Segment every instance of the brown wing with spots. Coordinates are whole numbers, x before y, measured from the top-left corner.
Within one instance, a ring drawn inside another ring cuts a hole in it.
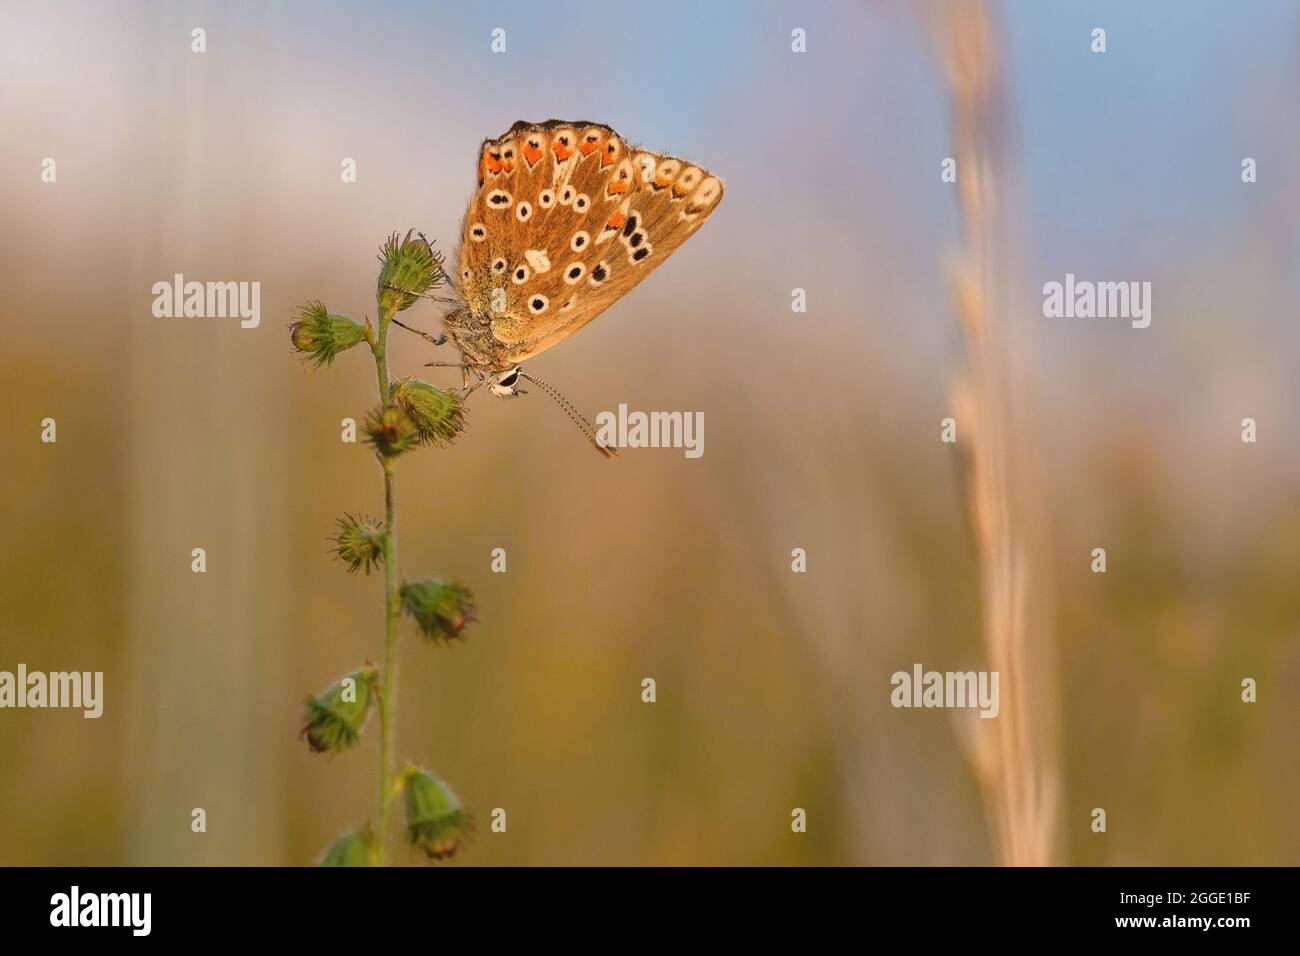
[[[698,166],[648,151],[630,148],[614,130],[598,124],[551,121],[544,124],[518,124],[498,140],[485,142],[480,154],[480,183],[466,218],[461,258],[461,280],[472,311],[490,318],[493,339],[501,346],[494,364],[504,367],[542,352],[596,317],[646,276],[697,229],[721,200],[722,182]]]

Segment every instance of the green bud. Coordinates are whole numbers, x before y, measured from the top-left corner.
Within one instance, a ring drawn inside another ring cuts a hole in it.
[[[388,405],[381,408],[377,408],[368,413],[364,425],[367,443],[373,446],[378,454],[386,458],[395,457],[417,446],[420,441],[420,434],[410,417],[401,407],[394,405]]]
[[[361,342],[365,336],[364,327],[348,317],[329,313],[320,301],[312,301],[300,309],[290,326],[292,346],[317,367],[331,364],[337,355]]]
[[[407,378],[394,383],[390,391],[390,400],[404,410],[415,426],[421,442],[428,445],[443,446],[451,443],[464,428],[464,409],[458,396],[454,393],[437,388],[417,379]]]
[[[400,589],[400,595],[404,609],[416,622],[424,636],[430,639],[449,641],[460,637],[464,628],[476,619],[476,607],[469,589],[458,583],[429,578],[413,582],[404,582]]]
[[[472,828],[468,815],[458,797],[446,783],[433,774],[414,765],[409,765],[402,772],[399,782],[403,789],[407,824],[406,831],[407,840],[412,846],[422,850],[433,860],[448,859],[462,848]]]
[[[444,279],[441,254],[435,253],[423,236],[412,239],[412,232],[408,232],[401,241],[395,232],[382,247],[379,258],[382,264],[377,289],[381,320],[386,322],[394,313],[407,309],[417,301],[418,297],[438,285]]]
[[[358,739],[376,693],[377,673],[373,667],[365,667],[330,686],[320,696],[306,700],[304,724],[301,734],[314,752],[338,753],[354,745]]]
[[[383,521],[375,518],[364,518],[349,514],[335,520],[338,530],[331,540],[333,544],[332,553],[347,565],[350,573],[363,569],[368,574],[372,566],[382,565],[386,535]]]
[[[321,866],[356,867],[374,866],[377,855],[378,846],[368,825],[364,829],[348,832],[339,838],[329,847],[321,861]]]

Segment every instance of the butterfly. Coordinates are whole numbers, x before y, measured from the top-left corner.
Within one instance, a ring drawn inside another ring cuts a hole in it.
[[[457,273],[451,277],[455,308],[442,319],[445,334],[461,352],[462,362],[443,364],[462,368],[464,396],[486,383],[499,398],[517,396],[521,378],[538,386],[560,404],[602,454],[614,453],[597,440],[594,429],[559,392],[522,369],[520,363],[537,356],[588,324],[644,279],[701,226],[723,198],[724,182],[705,168],[676,157],[633,146],[608,125],[552,120],[542,123],[517,122],[503,136],[485,140],[479,151],[476,186],[463,221]]]

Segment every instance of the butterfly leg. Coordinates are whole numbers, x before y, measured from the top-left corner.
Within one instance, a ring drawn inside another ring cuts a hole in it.
[[[386,283],[384,287],[408,295],[446,304],[456,305],[460,304],[460,300],[453,298],[417,292],[405,289],[390,283]]]
[[[435,346],[444,344],[447,338],[445,333],[441,332],[434,334],[427,333],[423,331],[406,325],[394,318],[390,320],[396,325],[425,339],[430,342]]]
[[[457,391],[458,396],[463,400],[472,394],[486,382],[487,378],[481,368],[473,363],[465,362],[427,362],[424,367],[435,367],[458,368],[462,371],[462,386]]]

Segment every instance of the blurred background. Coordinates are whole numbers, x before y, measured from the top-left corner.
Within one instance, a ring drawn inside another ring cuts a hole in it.
[[[475,588],[482,614],[463,646],[428,647],[404,625],[398,752],[445,775],[481,823],[465,864],[986,864],[995,858],[979,788],[949,712],[890,708],[893,671],[981,667],[979,574],[956,451],[938,440],[963,348],[945,269],[962,236],[956,192],[938,174],[953,149],[946,72],[934,39],[942,3],[660,3],[636,11],[581,4],[0,2],[0,206],[3,216],[0,376],[0,669],[104,671],[106,712],[0,711],[0,864],[305,864],[372,813],[378,722],[353,753],[315,758],[297,738],[302,699],[380,651],[380,577],[349,577],[326,551],[336,515],[382,510],[380,474],[365,446],[339,442],[339,421],[374,404],[374,369],[360,350],[315,373],[290,353],[286,326],[297,305],[319,296],[333,311],[372,316],[377,247],[391,231],[417,228],[453,252],[481,141],[521,119],[590,118],[725,177],[727,198],[696,238],[598,321],[528,365],[589,414],[618,407],[704,411],[706,454],[634,449],[606,463],[540,393],[509,404],[477,394],[458,445],[405,458],[399,473],[402,569],[459,578]],[[1077,864],[1300,864],[1300,587],[1300,326],[1299,8],[1292,2],[1023,2],[988,5],[1007,96],[1006,191],[1032,341],[1033,458],[1046,504],[1037,573],[1052,586],[1061,782],[1057,860]],[[1153,282],[1153,324],[1041,318],[1041,285],[1065,276]],[[262,323],[153,317],[151,285],[172,278],[260,281]],[[395,329],[396,371],[451,356]],[[438,307],[424,302],[403,318],[432,329]],[[1090,833],[1092,807],[1107,808],[1108,833]],[[1107,548],[1109,572],[1089,572],[1092,548]],[[1258,680],[1259,703],[1240,702],[1242,678]],[[508,573],[489,573],[494,547],[508,550]],[[494,807],[508,810],[507,834],[488,831]],[[791,808],[808,810],[807,834],[791,833]],[[43,418],[57,419],[57,445],[39,442]],[[794,547],[807,549],[808,573],[790,573]],[[640,702],[642,678],[658,681],[657,703]],[[207,573],[190,572],[193,547],[207,549]],[[1258,161],[1258,183],[1240,182],[1245,156]],[[190,832],[192,808],[207,810],[207,833]],[[1246,416],[1258,420],[1258,443],[1239,440]],[[207,53],[190,52],[192,28],[206,29]],[[1089,50],[1096,26],[1108,32],[1106,55]],[[57,160],[57,183],[41,182],[43,158]],[[339,181],[346,157],[357,160],[357,183]],[[807,313],[791,312],[793,288],[806,289]],[[792,29],[806,30],[807,53],[791,52]],[[496,27],[506,29],[507,53],[490,52]]]

